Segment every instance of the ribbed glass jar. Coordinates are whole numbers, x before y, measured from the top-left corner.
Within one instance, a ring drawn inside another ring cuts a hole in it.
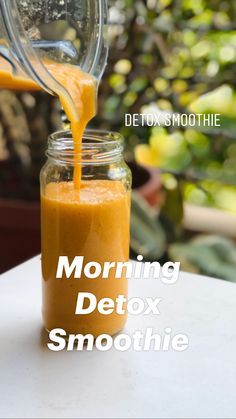
[[[75,155],[73,142],[70,131],[54,133],[49,139],[47,153],[48,159],[40,174],[41,189],[42,262],[43,302],[42,310],[45,328],[50,331],[55,328],[62,328],[68,333],[90,333],[96,336],[103,333],[114,334],[123,328],[126,320],[126,312],[122,315],[115,312],[107,315],[101,314],[96,308],[93,312],[86,314],[75,314],[76,310],[78,294],[84,292],[93,294],[98,302],[104,298],[111,298],[116,305],[116,300],[119,295],[127,296],[127,281],[125,275],[125,271],[120,279],[115,278],[115,269],[112,265],[118,262],[126,262],[129,258],[129,242],[131,173],[123,158],[123,140],[120,134],[107,132],[87,131],[84,136],[80,154]],[[112,263],[106,279],[102,277],[103,269],[105,262]],[[81,176],[79,187],[75,187],[74,176]],[[88,272],[92,275],[91,279],[86,276]],[[88,306],[89,299],[85,302]]]

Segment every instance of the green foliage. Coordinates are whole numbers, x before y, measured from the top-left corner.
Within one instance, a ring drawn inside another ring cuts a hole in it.
[[[181,262],[181,268],[185,270],[227,280],[229,281],[236,282],[236,247],[233,241],[217,236],[199,236],[187,244],[183,244],[179,243],[170,245],[169,254],[172,260],[179,261]]]
[[[140,194],[133,192],[132,197],[132,206],[131,229],[131,249],[132,255],[136,255],[141,254],[147,260],[157,260],[161,258],[165,252],[166,248],[166,235],[164,230],[162,226],[158,220],[156,220],[154,215],[145,200],[141,198]]]
[[[202,180],[218,180],[224,195],[227,191],[227,184],[234,185],[236,180],[236,155],[235,150],[236,114],[236,6],[234,1],[212,0],[123,0],[111,2],[111,18],[113,25],[111,29],[111,49],[108,67],[101,86],[98,110],[100,114],[94,124],[101,127],[120,131],[126,138],[127,149],[134,154],[138,162],[159,167],[164,171],[181,174],[191,178],[192,186],[196,191],[190,194],[188,189],[189,179],[186,180],[185,199],[191,202],[202,204],[202,202],[220,207],[219,202],[215,203],[209,189],[204,199],[201,191],[206,189]],[[167,129],[163,135],[162,129],[154,131],[150,128],[141,129],[132,127],[124,128],[124,113],[142,113],[145,106],[151,105],[160,110],[182,113],[195,112],[215,112],[221,114],[221,128],[211,129]],[[226,208],[235,212],[235,206],[232,200],[230,205]]]

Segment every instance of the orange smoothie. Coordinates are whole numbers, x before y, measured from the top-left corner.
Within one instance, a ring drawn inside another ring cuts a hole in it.
[[[88,315],[75,315],[77,296],[80,291],[93,293],[99,299],[109,297],[115,300],[119,294],[127,295],[127,282],[125,276],[121,279],[115,279],[112,270],[109,279],[68,278],[56,279],[56,273],[59,256],[67,256],[72,263],[74,256],[84,256],[84,263],[94,261],[99,263],[128,261],[129,255],[129,235],[130,195],[120,181],[100,180],[94,180],[86,181],[82,180],[80,155],[82,144],[82,136],[88,122],[96,115],[96,97],[97,91],[96,80],[90,75],[84,73],[77,67],[65,64],[46,62],[47,69],[65,88],[70,94],[72,101],[68,102],[61,91],[56,92],[71,124],[76,160],[74,171],[73,181],[69,182],[48,183],[41,191],[42,258],[43,290],[43,318],[46,329],[62,328],[68,333],[91,333],[96,336],[102,333],[114,334],[122,329],[127,315],[119,315],[115,313],[105,316],[96,311]],[[38,90],[39,88],[34,82],[21,76],[14,76],[9,65],[0,61],[0,87],[9,89]]]
[[[118,181],[96,180],[92,181],[82,181],[80,193],[74,189],[73,184],[69,182],[61,183],[51,183],[46,186],[45,194],[41,196],[42,210],[42,221],[43,289],[43,317],[45,327],[49,330],[59,327],[64,329],[68,333],[91,333],[96,336],[102,333],[114,334],[123,328],[127,316],[114,313],[107,315],[100,314],[97,310],[90,314],[84,315],[75,315],[78,292],[89,292],[94,294],[98,300],[105,297],[111,298],[115,301],[119,294],[127,295],[127,281],[125,277],[118,279],[114,278],[115,270],[111,269],[109,279],[98,278],[94,279],[89,279],[85,277],[75,279],[72,274],[71,278],[56,279],[56,273],[59,255],[67,255],[71,264],[75,256],[84,255],[84,263],[95,261],[102,265],[107,261],[127,261],[129,257],[129,230],[130,194],[126,192],[122,183]]]

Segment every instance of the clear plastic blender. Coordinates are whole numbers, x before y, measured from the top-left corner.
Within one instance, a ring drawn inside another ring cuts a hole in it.
[[[60,63],[67,63],[78,66],[85,72],[91,74],[99,81],[103,73],[106,64],[108,51],[107,34],[107,22],[108,18],[107,5],[107,0],[0,0],[0,55],[11,64],[14,75],[22,75],[33,80],[43,89],[54,95],[58,90],[63,91],[64,96],[69,95],[56,79],[51,75],[44,64],[47,59]]]

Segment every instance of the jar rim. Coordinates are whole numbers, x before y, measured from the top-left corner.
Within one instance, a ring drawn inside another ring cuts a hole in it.
[[[107,146],[111,147],[112,145],[116,146],[121,145],[123,148],[124,138],[120,133],[106,130],[86,129],[84,132],[82,140],[82,148],[95,147],[99,144],[103,146]],[[72,135],[72,131],[68,129],[69,130],[60,130],[53,133],[49,135],[48,140],[48,144],[52,146],[71,144],[73,145],[78,143],[74,143]]]
[[[64,130],[58,131],[50,135],[48,139],[48,146],[46,154],[50,158],[70,163],[76,161],[85,164],[97,164],[103,162],[111,163],[121,158],[124,148],[124,139],[122,135],[116,132],[101,130],[86,129],[83,135],[82,144],[74,143],[71,130]],[[77,144],[80,146],[76,149]]]

